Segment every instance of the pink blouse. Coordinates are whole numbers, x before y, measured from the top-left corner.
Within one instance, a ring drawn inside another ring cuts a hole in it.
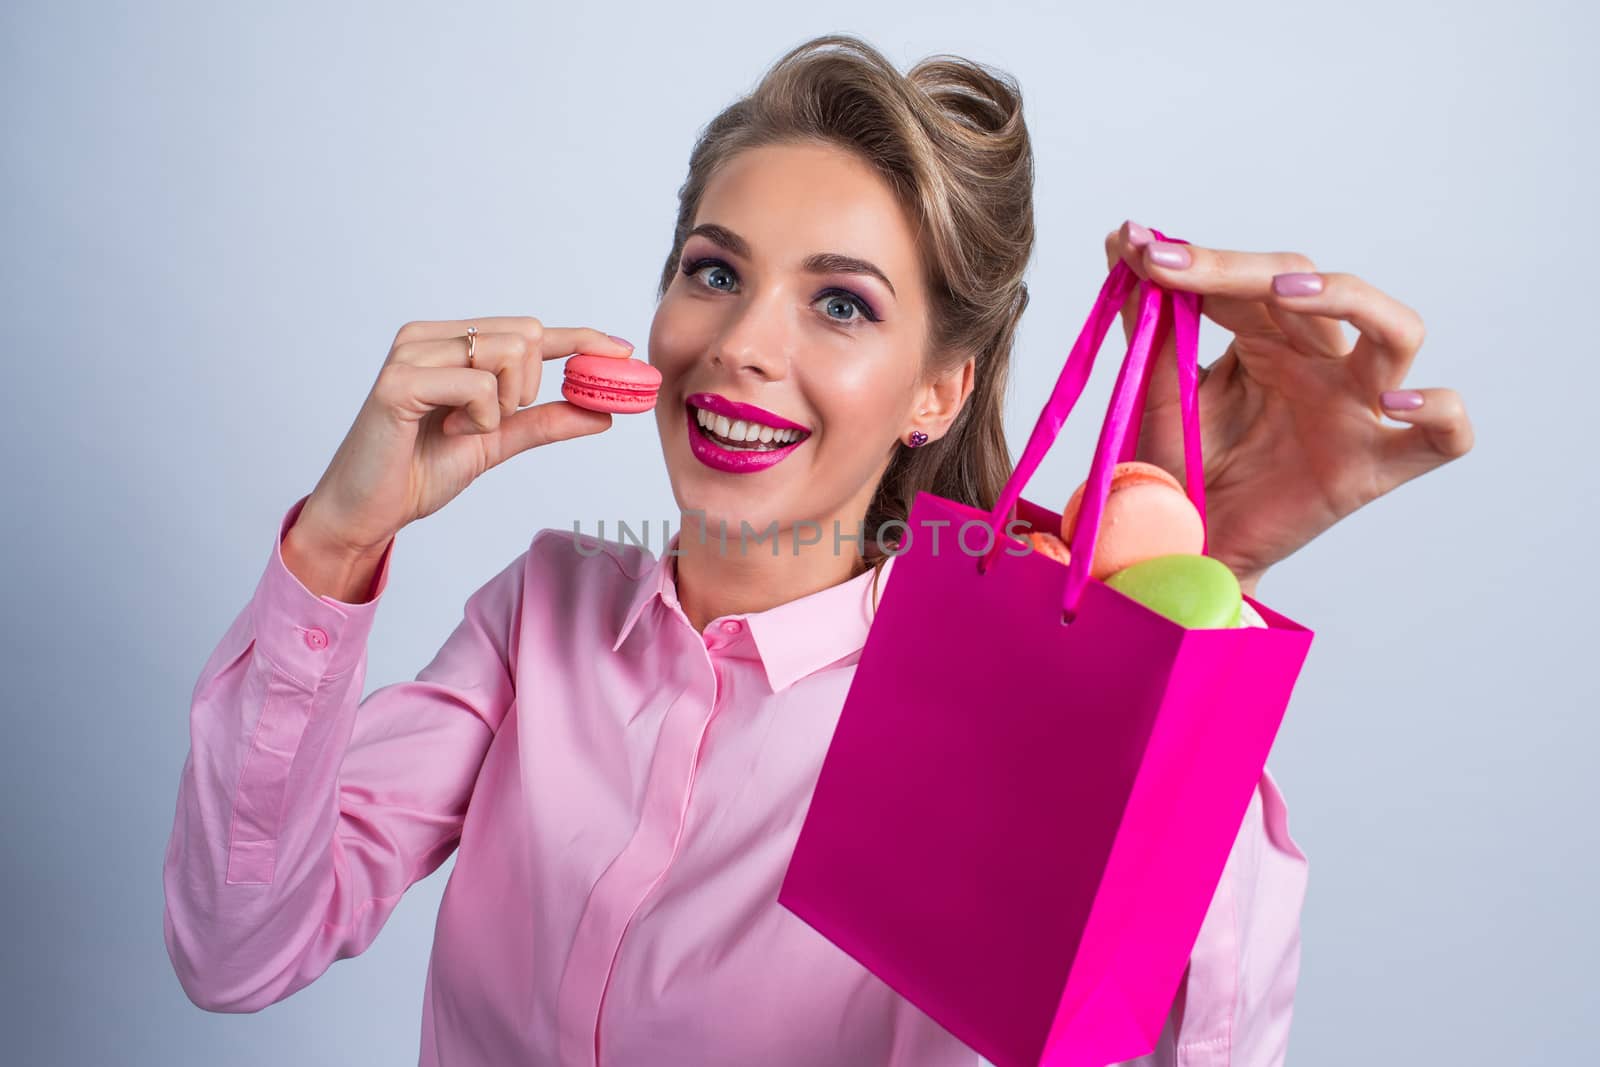
[[[387,548],[366,604],[313,595],[286,568],[279,548],[307,498],[289,508],[257,588],[204,665],[192,694],[190,736],[164,868],[166,945],[181,986],[195,1005],[213,1012],[253,1012],[284,999],[371,944],[407,889],[456,855],[438,915],[421,1016],[420,1065],[476,1064],[980,1067],[981,1058],[775,900],[869,626],[871,573],[765,611],[719,617],[697,632],[676,600],[674,556],[549,528],[466,600],[462,620],[417,679],[386,685],[362,700],[367,642],[396,543]],[[1288,834],[1285,803],[1270,775],[1262,774],[1158,1047],[1139,1067],[1264,1067],[1283,1063],[1299,963],[1299,921],[1308,863]]]

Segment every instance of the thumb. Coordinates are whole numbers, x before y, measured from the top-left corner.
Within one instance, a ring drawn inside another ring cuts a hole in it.
[[[536,405],[520,410],[501,420],[498,430],[502,446],[501,461],[535,447],[558,441],[599,433],[611,427],[613,420],[612,414],[582,408],[565,400],[559,400]]]

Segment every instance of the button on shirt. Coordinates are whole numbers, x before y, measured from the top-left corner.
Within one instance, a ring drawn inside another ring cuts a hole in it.
[[[367,641],[397,542],[388,545],[364,604],[311,594],[283,564],[280,544],[308,498],[290,507],[254,593],[203,666],[190,707],[191,742],[164,864],[165,941],[180,984],[196,1005],[215,1012],[253,1012],[286,998],[372,943],[407,889],[456,855],[441,904],[425,982],[419,1064],[653,1067],[664,1065],[978,1067],[985,1061],[776,900],[871,620],[871,572],[768,610],[718,618],[697,632],[676,599],[675,556],[549,528],[466,600],[461,621],[416,680],[384,685],[362,700]],[[1271,775],[1262,775],[1157,1046],[1139,1067],[1262,1067],[1283,1063],[1299,962],[1299,920],[1307,869]]]

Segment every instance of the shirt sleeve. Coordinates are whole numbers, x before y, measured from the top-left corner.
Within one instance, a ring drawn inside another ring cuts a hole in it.
[[[205,663],[192,695],[189,750],[179,780],[175,819],[164,859],[164,941],[181,986],[196,1006],[217,1012],[253,1012],[285,998],[319,977],[335,961],[365,952],[407,889],[437,869],[457,846],[476,776],[513,696],[513,636],[520,610],[526,551],[467,599],[461,623],[415,680],[382,687],[361,702],[370,630],[387,581],[393,540],[381,559],[369,602],[352,605],[311,593],[284,565],[280,546],[310,495],[290,507],[256,591]]]
[[[1178,1067],[1282,1067],[1285,1061],[1300,960],[1300,918],[1310,869],[1304,854],[1289,835],[1286,803],[1270,772],[1264,769],[1203,925],[1180,991],[1176,1045]]]

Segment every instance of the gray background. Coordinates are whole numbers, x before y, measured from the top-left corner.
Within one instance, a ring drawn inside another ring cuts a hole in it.
[[[1494,7],[1421,3],[981,5],[920,2],[760,15],[752,5],[340,7],[6,5],[3,22],[5,352],[10,399],[0,430],[13,471],[0,525],[7,571],[3,657],[12,736],[3,749],[6,1036],[18,1064],[414,1063],[425,965],[446,867],[412,890],[371,950],[255,1016],[204,1014],[183,996],[163,947],[161,866],[186,745],[188,700],[202,663],[256,586],[284,509],[318,480],[405,320],[522,313],[644,341],[693,134],[789,47],[819,32],[857,32],[905,66],[931,52],[955,51],[1018,76],[1038,157],[1038,241],[1008,420],[1018,450],[1103,275],[1102,234],[1129,216],[1205,245],[1309,253],[1322,268],[1361,274],[1421,311],[1430,334],[1408,385],[1459,388],[1479,433],[1475,452],[1360,511],[1267,575],[1260,596],[1318,634],[1271,760],[1312,868],[1290,1062],[1496,1064],[1588,1061],[1596,1003],[1594,719],[1594,495],[1594,442],[1596,246],[1593,9],[1573,3]],[[547,526],[676,516],[652,419],[620,417],[609,433],[524,454],[400,537],[370,649],[367,689],[414,676],[457,623],[464,598]],[[1105,361],[1029,494],[1061,500],[1083,476],[1114,373]],[[1221,332],[1209,326],[1203,359],[1220,352]]]

